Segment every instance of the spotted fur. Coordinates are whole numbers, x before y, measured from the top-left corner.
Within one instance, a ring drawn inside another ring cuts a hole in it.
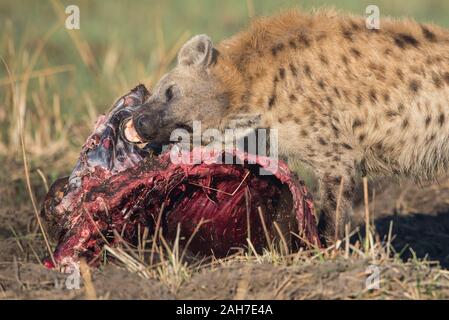
[[[428,178],[447,168],[449,161],[449,31],[434,25],[424,25],[411,20],[383,19],[380,30],[366,29],[364,18],[343,14],[330,10],[321,10],[312,14],[295,11],[290,11],[276,16],[256,19],[248,29],[224,41],[214,48],[218,53],[216,61],[200,68],[204,73],[190,67],[176,67],[158,86],[163,87],[169,80],[178,83],[190,76],[188,87],[184,92],[194,92],[201,89],[207,79],[209,94],[190,102],[191,96],[180,98],[179,106],[166,108],[166,123],[200,119],[204,128],[226,128],[241,111],[242,105],[241,97],[245,96],[245,112],[259,117],[253,127],[277,128],[279,133],[279,151],[284,156],[300,160],[310,166],[317,174],[321,182],[322,215],[320,226],[327,240],[334,239],[335,234],[341,236],[347,214],[351,209],[355,174],[358,167],[365,174],[397,174]],[[335,231],[335,210],[340,187],[342,191],[339,230]],[[207,36],[186,43],[186,48],[192,47],[195,41],[211,42]],[[218,108],[212,98],[227,97]],[[180,55],[180,61],[195,61],[195,57]],[[217,111],[207,116],[208,104],[212,104]],[[203,53],[207,50],[207,45],[201,47]]]

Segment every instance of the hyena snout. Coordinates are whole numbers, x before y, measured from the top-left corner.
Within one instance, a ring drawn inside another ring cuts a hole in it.
[[[141,139],[145,142],[154,141],[158,139],[159,133],[162,126],[160,119],[160,117],[153,115],[145,113],[141,114],[142,113],[136,113],[133,118],[133,123],[137,133]]]

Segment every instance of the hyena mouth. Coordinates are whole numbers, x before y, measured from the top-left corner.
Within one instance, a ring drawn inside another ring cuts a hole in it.
[[[136,246],[140,243],[143,230],[148,230],[148,239],[157,239],[151,236],[160,227],[164,239],[184,245],[195,254],[224,256],[239,248],[246,248],[248,235],[255,250],[261,250],[270,240],[283,238],[291,249],[308,244],[320,245],[313,213],[313,200],[304,185],[282,162],[272,175],[260,175],[258,169],[266,168],[267,158],[235,152],[231,155],[240,159],[242,164],[223,164],[222,160],[226,154],[211,155],[200,148],[200,153],[192,151],[191,155],[199,155],[200,159],[188,164],[171,162],[171,149],[159,155],[149,143],[138,146],[142,141],[129,122],[131,114],[139,107],[150,93],[143,85],[137,87],[118,101],[107,115],[100,116],[93,131],[84,145],[76,165],[70,177],[60,178],[51,187],[45,199],[41,213],[49,232],[58,242],[52,257],[44,263],[49,267],[68,267],[84,256],[91,265],[98,264],[106,245],[115,246],[125,242]],[[300,236],[291,238],[293,233]]]
[[[131,117],[126,119],[122,122],[120,133],[121,132],[123,135],[123,137],[127,142],[132,143],[139,144],[143,144],[145,143],[143,138],[138,134],[134,126],[134,124],[132,119]]]

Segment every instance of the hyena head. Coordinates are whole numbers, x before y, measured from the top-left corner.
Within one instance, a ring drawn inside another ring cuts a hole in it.
[[[200,121],[202,130],[215,128],[221,131],[231,125],[229,119],[233,117],[231,105],[232,90],[229,85],[223,84],[223,77],[218,75],[227,73],[227,67],[219,66],[222,62],[219,58],[220,54],[213,45],[209,37],[205,35],[197,35],[188,41],[179,51],[177,65],[169,72],[162,77],[154,89],[152,96],[136,111],[133,117],[134,126],[141,139],[162,145],[170,142],[170,134],[177,128],[192,129],[192,121]],[[235,88],[235,83],[230,86]]]
[[[198,35],[189,40],[179,51],[177,64],[173,69],[162,77],[154,89],[153,95],[149,99],[135,114],[133,121],[137,132],[143,139],[162,144],[169,142],[171,132],[177,128],[192,129],[192,121],[200,121],[204,125],[212,127],[218,127],[229,103],[226,92],[222,91],[220,82],[211,71],[217,59],[218,51],[213,48],[211,40],[206,35]]]

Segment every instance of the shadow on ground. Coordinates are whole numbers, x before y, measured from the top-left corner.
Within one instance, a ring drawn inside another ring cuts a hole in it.
[[[403,261],[415,257],[422,259],[426,258],[430,261],[438,261],[445,269],[449,268],[449,179],[445,178],[438,182],[432,181],[427,183],[419,184],[411,180],[399,181],[388,179],[383,179],[375,181],[370,181],[370,213],[377,232],[382,240],[388,236],[391,221],[393,239],[392,244],[396,252],[401,254]],[[359,187],[355,210],[353,223],[360,226],[363,231],[364,219],[363,195]]]
[[[374,220],[377,232],[382,236],[388,235],[390,226],[390,222],[393,222],[392,227],[392,233],[394,237],[392,244],[396,252],[402,252],[401,258],[405,260],[412,258],[414,254],[417,258],[426,258],[432,261],[439,261],[442,267],[449,268],[449,212],[432,215],[418,213],[406,215],[395,215]]]

